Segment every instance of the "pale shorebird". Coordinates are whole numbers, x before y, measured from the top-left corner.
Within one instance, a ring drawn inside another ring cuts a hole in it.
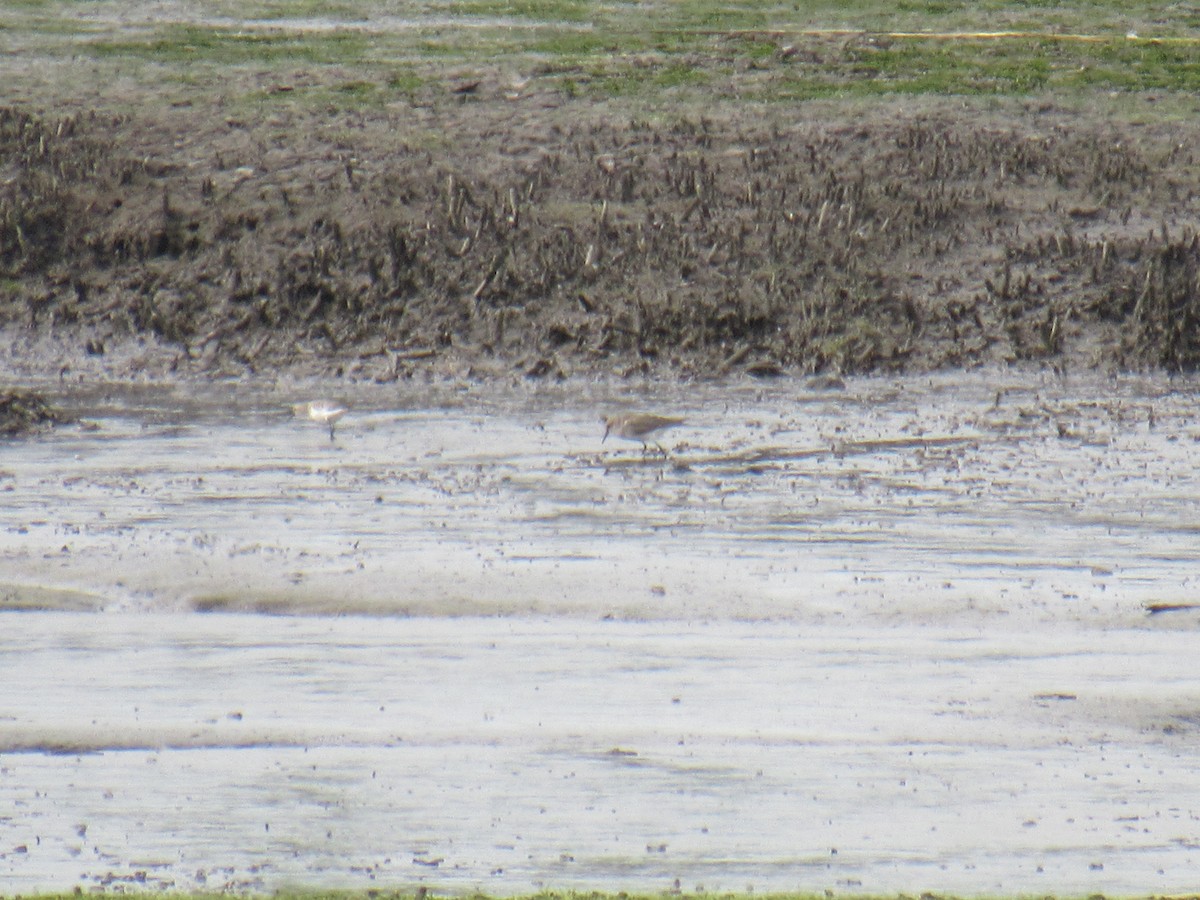
[[[334,439],[334,432],[337,421],[345,415],[348,409],[332,401],[324,400],[316,400],[303,403],[293,404],[292,409],[295,416],[328,425],[331,443]]]
[[[679,425],[685,420],[681,417],[672,417],[641,413],[624,413],[604,417],[605,431],[602,443],[606,440],[610,433],[617,437],[642,443],[644,453],[648,448],[647,438],[654,433]],[[666,450],[655,441],[656,446],[666,456]]]

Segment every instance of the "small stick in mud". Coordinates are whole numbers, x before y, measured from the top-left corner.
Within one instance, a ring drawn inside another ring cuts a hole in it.
[[[347,412],[347,408],[327,400],[316,400],[303,403],[293,404],[292,409],[295,416],[328,425],[330,440],[333,443],[336,422]]]
[[[604,417],[605,431],[602,443],[606,440],[610,433],[619,438],[641,442],[644,452],[648,451],[647,437],[655,433],[685,422],[682,417],[671,417],[640,413],[624,413]],[[660,443],[655,444],[665,457],[667,453]]]

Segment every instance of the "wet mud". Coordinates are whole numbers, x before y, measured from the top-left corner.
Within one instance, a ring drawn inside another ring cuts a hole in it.
[[[50,746],[40,752],[4,752],[0,780],[0,864],[8,887],[264,891],[288,885],[516,893],[543,887],[666,892],[828,890],[838,893],[1185,894],[1195,876],[1197,828],[1194,785],[1195,699],[1189,672],[1195,634],[1131,629],[914,628],[768,623],[571,622],[563,619],[438,619],[28,614],[0,614],[0,666],[20,691],[5,700],[6,732],[37,736]]]
[[[98,595],[89,607],[426,614],[558,613],[640,618],[841,616],[981,615],[1138,621],[1144,603],[1186,602],[1194,453],[1190,381],[1155,378],[1070,380],[989,373],[903,380],[861,379],[838,388],[790,383],[626,388],[610,384],[548,386],[538,391],[459,385],[398,391],[390,386],[322,384],[292,382],[90,388],[58,395],[55,404],[82,422],[7,447],[5,559],[10,582],[41,587],[43,581]],[[686,422],[661,435],[662,449],[605,437],[603,415],[632,408],[680,414]],[[312,392],[350,407],[331,442],[327,425],[294,416],[292,405]],[[913,595],[895,606],[893,591]]]
[[[84,422],[7,445],[0,477],[3,562],[0,730],[0,870],[19,890],[132,886],[266,890],[293,883],[521,892],[541,888],[1125,893],[1186,891],[1200,835],[1190,774],[1199,700],[1191,680],[1197,439],[1188,378],[1081,378],[995,372],[919,378],[691,385],[403,386],[238,379],[204,385],[92,385],[51,395]],[[680,415],[686,422],[662,436],[667,456],[603,439],[602,415],[632,408]],[[349,405],[336,431],[293,415],[291,404],[321,395]]]

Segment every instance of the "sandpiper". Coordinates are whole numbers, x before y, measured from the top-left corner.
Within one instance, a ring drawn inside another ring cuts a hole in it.
[[[680,424],[685,420],[681,417],[673,417],[642,413],[623,413],[604,417],[605,431],[602,444],[610,433],[617,437],[641,443],[645,452],[648,448],[647,437],[655,433]],[[666,450],[656,441],[656,446],[666,456]]]
[[[336,422],[347,413],[347,408],[328,400],[316,400],[295,404],[291,408],[295,416],[309,419],[313,421],[328,425],[331,443],[334,439],[334,433]]]

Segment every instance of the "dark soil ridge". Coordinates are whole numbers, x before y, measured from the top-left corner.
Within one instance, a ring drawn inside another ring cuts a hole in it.
[[[191,110],[125,115],[90,113],[56,117],[17,108],[0,109],[0,319],[10,333],[71,336],[67,353],[101,359],[115,347],[148,340],[180,371],[311,371],[391,379],[438,368],[466,373],[685,375],[908,371],[1017,361],[1069,367],[1195,369],[1200,362],[1200,173],[1195,126],[1117,126],[1046,108],[1006,114],[937,110],[910,117],[876,111],[802,121],[800,111],[727,110],[665,123],[562,110],[521,115],[502,107],[464,102],[437,111],[291,112],[260,122]],[[69,359],[46,360],[47,368],[72,366]]]

